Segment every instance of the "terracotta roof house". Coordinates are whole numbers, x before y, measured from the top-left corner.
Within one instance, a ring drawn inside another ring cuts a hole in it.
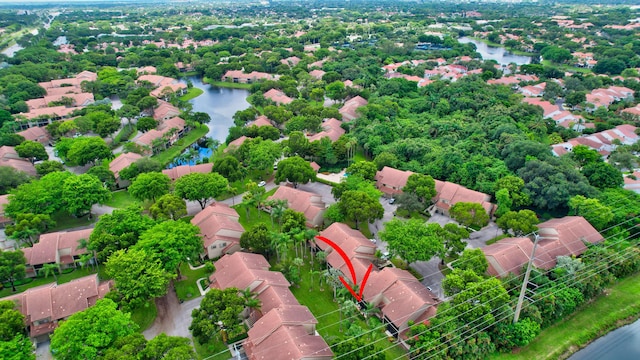
[[[317,194],[304,191],[284,186],[280,186],[273,195],[268,198],[268,200],[287,200],[289,208],[299,212],[304,213],[308,227],[313,227],[320,226],[323,221],[323,216],[326,206],[326,205],[322,200],[322,196]]]
[[[22,248],[26,259],[26,268],[27,276],[36,276],[44,264],[54,263],[59,264],[61,269],[72,267],[76,267],[76,260],[79,260],[80,256],[88,252],[87,248],[79,248],[82,239],[87,240],[94,229],[84,229],[82,230],[57,232],[41,234],[39,238],[39,242],[35,243],[32,247]]]
[[[494,204],[490,203],[491,196],[477,191],[472,190],[460,185],[446,181],[435,180],[435,185],[436,195],[434,198],[434,207],[436,211],[448,216],[450,207],[459,202],[463,202],[480,203],[490,216],[492,215],[494,208]]]
[[[29,289],[22,293],[1,299],[0,300],[10,300],[16,302],[19,311],[24,315],[29,334],[35,341],[46,341],[48,337],[57,327],[59,322],[78,312],[82,311],[95,304],[98,300],[103,298],[113,288],[113,281],[99,282],[97,273],[62,284],[49,284]]]
[[[248,123],[247,126],[259,126],[257,127],[266,126],[273,126],[273,125],[269,119],[266,116],[262,115],[258,117],[253,121]]]
[[[74,111],[80,109],[77,107],[67,107],[62,105],[58,106],[32,109],[26,113],[20,113],[19,115],[23,116],[27,119],[30,120],[35,118],[46,117],[51,120],[40,122],[39,121],[38,126],[45,125],[53,121],[64,119],[69,117]]]
[[[8,194],[4,195],[0,195],[0,227],[4,227],[5,225],[10,223],[12,222],[11,218],[5,216],[5,207],[9,202],[8,198]]]
[[[320,233],[320,235],[334,242],[346,253],[347,257],[351,260],[354,267],[357,283],[361,284],[363,278],[366,273],[369,266],[375,258],[375,253],[377,249],[376,245],[371,243],[359,230],[351,229],[348,225],[341,223],[334,223]],[[341,271],[346,279],[351,282],[352,281],[350,271],[341,255],[325,242],[316,240],[316,246],[327,254],[326,260],[328,265]]]
[[[321,166],[314,161],[310,162],[310,164],[312,168],[316,173],[320,170]]]
[[[200,229],[200,234],[203,239],[203,257],[207,257],[210,259],[215,259],[225,254],[231,254],[241,249],[240,244],[240,237],[245,230],[238,221],[239,216],[236,210],[223,203],[216,202],[208,206],[191,219],[191,223]]]
[[[634,171],[632,175],[636,178],[634,179],[628,175],[624,176],[624,189],[628,190],[633,191],[640,194],[640,171]],[[0,204],[2,204],[1,200],[0,199]]]
[[[338,120],[334,118],[330,118],[323,122],[322,125],[323,131],[317,133],[309,137],[309,142],[312,142],[320,140],[325,137],[327,137],[333,142],[337,141],[341,136],[345,134],[346,131],[341,127],[342,121]]]
[[[49,104],[53,102],[60,102],[65,98],[70,99],[70,107],[83,107],[92,104],[94,101],[94,95],[91,93],[78,92],[76,93],[55,94],[44,96],[46,97],[33,99],[26,101],[26,103],[30,110],[45,108],[49,107]]]
[[[97,74],[89,71],[82,71],[73,78],[57,79],[52,80],[49,82],[42,82],[38,84],[46,90],[54,88],[62,88],[75,87],[80,88],[83,81],[89,81],[89,82],[97,80]]]
[[[143,134],[135,140],[136,143],[146,148],[147,153],[155,152],[157,150],[153,148],[154,140],[161,138],[175,129],[175,132],[169,136],[166,140],[165,148],[170,146],[185,134],[186,124],[184,120],[178,117],[174,117],[163,121],[159,124],[157,129],[150,130]]]
[[[232,255],[226,255],[215,262],[216,272],[210,276],[210,287],[220,289],[234,287],[240,290],[248,289],[256,294],[261,303],[261,308],[250,313],[246,321],[249,328],[248,336],[243,345],[248,359],[252,360],[329,359],[333,356],[329,347],[320,336],[316,335],[316,327],[317,321],[306,306],[300,305],[289,289],[290,284],[281,273],[269,271],[270,265],[262,255],[238,252]]]
[[[155,120],[160,121],[167,120],[180,115],[180,110],[174,106],[167,102],[159,100],[158,105],[153,112],[153,116]]]
[[[368,104],[367,100],[359,96],[354,96],[356,97],[350,99],[345,102],[343,106],[339,109],[340,115],[341,113],[344,121],[351,121],[359,117],[356,110],[360,107]]]
[[[552,153],[557,156],[560,156],[572,151],[574,146],[583,145],[597,151],[606,158],[616,147],[614,142],[618,141],[622,144],[626,145],[630,145],[634,144],[640,140],[640,136],[635,133],[636,127],[628,124],[622,124],[624,125],[619,125],[614,128],[586,136],[570,139],[566,142],[558,144],[552,145]]]
[[[640,104],[639,104],[634,107],[628,108],[621,111],[623,114],[627,114],[632,117],[638,119],[636,118],[640,118]]]
[[[489,266],[487,271],[490,275],[498,277],[504,277],[511,273],[515,275],[520,275],[528,262],[533,250],[533,243],[530,238],[522,237],[520,238],[507,238],[482,248]],[[547,270],[553,267],[554,261],[549,254],[542,247],[537,247],[533,265],[538,268]]]
[[[368,303],[380,308],[383,322],[390,333],[394,336],[399,338],[404,346],[409,347],[404,341],[409,327],[409,322],[420,323],[425,323],[435,315],[439,301],[435,296],[408,271],[395,268],[387,267],[379,271],[372,272],[363,293],[363,299]]]
[[[309,75],[317,79],[317,80],[321,80],[325,73],[323,70],[316,69],[309,72]]]
[[[546,85],[545,81],[543,83],[532,85],[525,86],[520,89],[520,91],[523,95],[531,97],[538,97],[543,96]]]
[[[281,60],[280,61],[282,64],[287,65],[291,67],[295,66],[302,60],[296,56],[292,56]]]
[[[402,192],[402,188],[405,186],[408,179],[414,173],[410,171],[404,171],[389,167],[385,166],[382,170],[379,170],[374,178],[376,181],[376,187],[386,195],[391,196]]]
[[[527,97],[522,100],[523,102],[528,103],[532,105],[537,105],[543,109],[543,118],[551,118],[557,114],[561,113],[559,106],[546,101],[539,98]]]
[[[25,140],[34,141],[38,142],[44,145],[49,145],[51,138],[49,134],[44,127],[40,127],[34,126],[36,127],[31,127],[16,134],[23,136]]]
[[[273,88],[263,94],[264,98],[268,99],[274,102],[278,105],[287,104],[291,103],[293,100],[292,98],[288,97],[285,93],[280,90]]]
[[[138,160],[143,156],[136,153],[122,153],[111,161],[109,164],[109,169],[114,175],[116,180],[116,184],[118,188],[124,188],[130,185],[130,180],[125,180],[120,178],[119,172],[134,163]]]
[[[566,217],[554,219],[538,224],[538,233],[540,237],[538,243],[538,248],[547,252],[552,259],[552,265],[555,266],[555,259],[559,256],[579,256],[587,250],[585,243],[595,244],[604,241],[603,237],[587,220],[580,216],[566,216]]]
[[[224,150],[225,153],[229,151],[232,151],[237,149],[238,148],[249,138],[243,135],[237,139],[234,140],[230,142]]]
[[[202,163],[204,164],[190,165],[184,165],[176,166],[172,168],[162,170],[162,173],[166,175],[173,181],[185,175],[193,173],[200,173],[207,174],[212,172],[213,163]]]
[[[138,74],[142,74],[143,75],[147,74],[150,75],[155,74],[157,73],[157,69],[153,66],[147,66],[140,68],[137,70]]]
[[[6,146],[0,146],[0,166],[6,166],[14,168],[15,170],[24,172],[32,176],[36,176],[37,172],[34,166],[30,161],[20,157],[16,152],[14,147]]]
[[[229,70],[222,76],[222,81],[227,81],[235,83],[246,83],[250,84],[260,80],[275,80],[279,79],[279,75],[274,75],[262,72],[258,72],[254,71],[250,73],[246,74],[241,70]]]

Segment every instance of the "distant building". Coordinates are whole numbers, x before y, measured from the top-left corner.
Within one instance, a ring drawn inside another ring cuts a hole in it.
[[[344,104],[339,110],[340,114],[342,114],[343,120],[344,122],[352,121],[360,116],[357,112],[357,109],[368,104],[367,100],[359,96],[355,96],[354,98],[347,100]]]
[[[322,124],[323,131],[317,133],[309,137],[309,142],[312,142],[320,140],[325,137],[329,138],[333,142],[337,141],[341,136],[345,134],[345,130],[341,127],[342,121],[338,120],[334,118],[326,119]]]

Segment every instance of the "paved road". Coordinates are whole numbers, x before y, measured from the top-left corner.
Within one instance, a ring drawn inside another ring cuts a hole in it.
[[[167,294],[160,298],[156,299],[157,312],[157,316],[152,326],[143,332],[144,337],[149,340],[161,333],[164,333],[170,336],[179,336],[192,338],[189,329],[191,322],[191,314],[193,309],[198,308],[203,298],[202,296],[188,301],[181,304],[178,299],[172,285]]]

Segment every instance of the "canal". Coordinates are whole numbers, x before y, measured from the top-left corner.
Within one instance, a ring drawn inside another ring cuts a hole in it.
[[[640,359],[640,319],[638,321],[615,330],[596,340],[583,349],[571,356],[568,360],[633,360]]]
[[[484,60],[495,60],[501,65],[508,65],[511,63],[516,63],[517,65],[528,64],[531,62],[531,57],[527,56],[516,55],[509,52],[503,47],[496,47],[487,45],[487,44],[468,37],[462,37],[457,40],[462,44],[471,43],[475,44],[477,53],[480,53]]]

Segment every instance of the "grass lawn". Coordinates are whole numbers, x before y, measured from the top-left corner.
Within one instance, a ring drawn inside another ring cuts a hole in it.
[[[87,215],[79,218],[70,215],[64,211],[59,211],[51,215],[51,219],[56,222],[56,226],[55,226],[48,230],[48,232],[53,232],[84,226],[90,225],[98,220],[97,216],[93,215],[90,220]]]
[[[28,283],[22,285],[16,286],[16,290],[15,294],[12,290],[10,283],[3,283],[4,287],[0,292],[0,298],[20,293],[28,289],[43,285],[52,283],[56,282],[52,274],[48,277],[38,276]],[[91,269],[91,267],[86,268],[75,268],[72,272],[64,274],[58,275],[57,274],[58,284],[63,284],[82,277],[90,275],[95,274],[95,271]]]
[[[353,162],[366,161],[367,161],[367,158],[362,147],[358,147],[354,156],[353,161]]]
[[[613,285],[593,301],[582,307],[570,317],[546,329],[527,346],[521,349],[515,354],[495,354],[492,359],[506,360],[517,359],[557,359],[570,352],[575,352],[585,345],[613,329],[631,322],[640,317],[640,273],[626,278]]]
[[[548,60],[543,60],[542,59],[541,64],[547,66],[554,66],[558,68],[563,71],[568,71],[577,72],[585,74],[589,74],[593,73],[591,69],[585,68],[581,68],[564,64],[555,64]]]
[[[246,229],[244,230],[249,230],[259,223],[265,223],[270,231],[273,230],[277,230],[277,224],[275,224],[275,228],[272,228],[270,214],[264,211],[259,211],[256,207],[252,206],[249,207],[249,217],[247,217],[247,206],[243,204],[236,203],[235,208],[239,215],[239,221],[241,225]],[[275,188],[265,193],[265,199],[270,196],[274,194],[277,188]]]
[[[204,267],[195,270],[191,270],[189,266],[186,262],[183,262],[180,267],[181,279],[180,281],[174,281],[174,284],[177,295],[180,300],[183,301],[189,300],[201,296],[199,290],[197,286],[197,280],[201,278],[208,278],[209,274]]]
[[[231,354],[228,349],[227,345],[224,344],[221,340],[217,339],[205,344],[200,344],[194,337],[194,346],[197,353],[200,357],[200,359],[215,360],[226,360],[231,359]]]
[[[211,79],[205,77],[202,81],[213,86],[220,87],[239,89],[245,89],[249,90],[251,88],[251,84],[237,83],[230,82],[224,81],[211,81]]]
[[[187,93],[181,96],[180,95],[180,100],[187,101],[192,99],[200,95],[205,91],[203,90],[195,87],[191,87],[193,88],[188,89]]]
[[[136,309],[131,312],[131,318],[139,327],[139,332],[142,332],[148,328],[152,325],[157,315],[157,308],[155,302],[152,298],[143,305]]]
[[[202,137],[206,135],[209,130],[206,125],[199,125],[199,126],[191,130],[187,135],[180,139],[172,146],[168,149],[156,155],[151,156],[160,162],[164,166],[170,163],[188,147]]]
[[[105,203],[105,205],[116,208],[125,208],[130,205],[142,205],[139,201],[131,196],[126,189],[112,192],[112,196],[110,200]]]
[[[360,222],[358,231],[359,230],[367,239],[373,238],[368,226],[368,223],[364,222]],[[353,229],[355,229],[355,221],[349,220],[345,220],[344,223],[348,225]]]

